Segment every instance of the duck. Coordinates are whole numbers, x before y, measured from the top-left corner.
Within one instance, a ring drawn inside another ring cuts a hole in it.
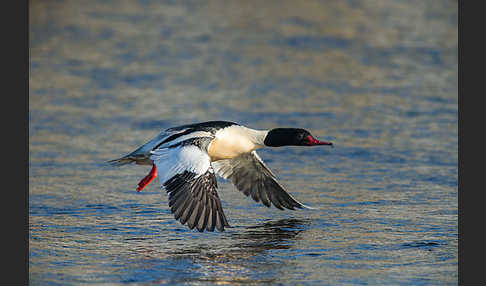
[[[332,147],[333,143],[316,139],[309,131],[301,128],[276,128],[268,130],[257,130],[230,121],[209,121],[183,125],[169,128],[161,132],[151,140],[127,155],[107,162],[114,166],[120,166],[130,164],[153,166],[150,171],[138,184],[137,191],[140,192],[158,176],[161,187],[167,191],[169,208],[175,219],[192,230],[196,228],[200,232],[207,231],[212,232],[216,229],[220,232],[232,227],[228,222],[218,195],[216,175],[230,181],[240,192],[267,207],[273,206],[280,210],[313,209],[300,202],[285,190],[274,174],[255,151],[264,147],[301,146],[311,146],[328,145]]]

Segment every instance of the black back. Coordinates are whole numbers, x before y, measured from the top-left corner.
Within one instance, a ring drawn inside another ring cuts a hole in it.
[[[223,128],[234,125],[239,125],[233,122],[221,121],[209,121],[207,122],[197,123],[178,126],[167,129],[166,131],[174,131],[186,129],[185,131],[171,135],[161,142],[152,148],[152,151],[156,149],[160,146],[168,142],[172,141],[181,136],[189,134],[196,131],[202,131],[211,132],[213,135],[217,131]]]
[[[174,131],[184,129],[189,129],[193,131],[205,131],[209,132],[214,133],[218,130],[229,126],[236,125],[240,125],[238,124],[233,122],[223,121],[210,121],[206,122],[196,123],[191,124],[183,125],[166,129],[169,131]]]

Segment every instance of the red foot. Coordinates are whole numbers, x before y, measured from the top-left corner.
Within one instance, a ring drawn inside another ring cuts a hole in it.
[[[141,180],[138,184],[137,191],[139,192],[141,191],[157,177],[157,169],[155,164],[153,164],[153,166],[149,174]]]

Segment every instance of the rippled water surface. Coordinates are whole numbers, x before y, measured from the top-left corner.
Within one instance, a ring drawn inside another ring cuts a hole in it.
[[[29,144],[29,279],[31,285],[134,284],[138,285],[167,284],[209,285],[213,284],[338,285],[453,285],[458,283],[458,203],[457,1],[137,1],[30,1]],[[259,154],[293,196],[318,210],[283,211],[264,207],[241,194],[227,181],[219,180],[219,195],[232,228],[222,233],[201,233],[190,230],[172,218],[165,193],[155,182],[138,194],[134,188],[150,169],[146,166],[111,167],[104,162],[126,154],[170,126],[209,120],[235,121],[253,128],[298,127],[309,129],[317,138],[334,142],[335,147],[287,147],[262,149]]]

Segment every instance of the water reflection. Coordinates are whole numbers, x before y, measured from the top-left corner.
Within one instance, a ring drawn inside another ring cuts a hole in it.
[[[299,234],[304,231],[311,222],[310,220],[296,219],[280,219],[282,220],[271,221],[248,227],[245,232],[232,234],[231,238],[240,242],[234,244],[234,247],[238,248],[245,252],[259,252],[274,249],[286,249],[291,248],[294,242],[299,238]]]
[[[168,249],[163,253],[155,249],[160,249],[161,245],[157,245],[153,241],[146,245],[134,249],[134,251],[144,255],[145,258],[152,258],[171,257],[174,259],[192,257],[205,260],[214,258],[235,259],[247,258],[274,249],[290,249],[299,238],[299,234],[306,230],[311,223],[311,219],[296,219],[292,218],[269,221],[252,226],[222,233],[204,233],[204,237],[198,237],[197,241],[188,235],[193,232],[180,234],[184,236],[174,239],[167,239],[168,245],[164,244]],[[152,240],[148,238],[133,238],[129,241],[141,241]]]
[[[168,241],[168,247],[163,251],[153,240],[133,242],[144,244],[133,250],[137,252],[139,257],[136,262],[143,264],[146,272],[148,267],[159,274],[164,279],[157,279],[157,283],[181,283],[188,280],[194,281],[209,282],[217,284],[236,283],[269,283],[279,279],[279,268],[293,263],[289,260],[283,259],[278,255],[272,255],[272,250],[281,250],[291,249],[300,238],[300,234],[309,228],[312,220],[304,219],[283,219],[269,221],[244,228],[238,228],[233,231],[217,234],[206,234],[193,240],[187,232],[182,239]]]

